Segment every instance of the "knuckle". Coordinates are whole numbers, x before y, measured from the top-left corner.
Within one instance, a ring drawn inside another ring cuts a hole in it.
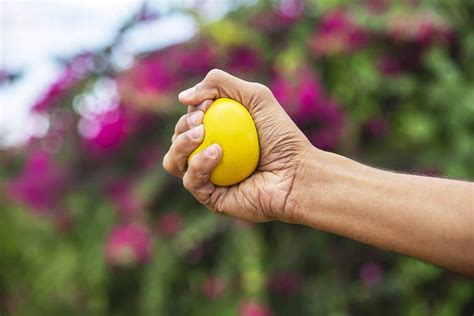
[[[255,86],[255,90],[260,94],[264,96],[267,96],[272,95],[271,89],[266,86],[260,83],[253,83]]]
[[[171,173],[172,168],[171,165],[170,158],[169,160],[169,156],[170,155],[166,154],[163,159],[162,164],[164,170],[170,173]]]
[[[189,191],[193,191],[194,186],[192,182],[189,178],[189,176],[185,175],[183,178],[183,186]]]
[[[184,115],[180,117],[175,126],[175,133],[177,134],[181,128],[182,126],[186,124],[186,115]]]
[[[189,148],[190,141],[192,141],[192,138],[187,134],[189,133],[182,133],[176,137],[173,148],[177,153],[181,153]]]
[[[215,81],[219,81],[227,73],[219,69],[215,68],[211,70],[210,70],[206,76],[205,79],[215,82]]]

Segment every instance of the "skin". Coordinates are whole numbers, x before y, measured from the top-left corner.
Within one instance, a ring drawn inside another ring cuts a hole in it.
[[[414,257],[474,278],[474,183],[461,181],[402,174],[380,170],[366,166],[344,157],[315,148],[289,117],[268,88],[260,84],[242,80],[220,70],[215,69],[210,71],[203,81],[179,94],[179,101],[188,106],[188,112],[177,122],[171,146],[163,161],[164,168],[170,173],[183,179],[183,185],[196,199],[214,212],[253,222],[263,222],[275,220],[304,225],[340,235],[378,247]],[[186,159],[201,143],[205,133],[202,118],[212,101],[221,97],[231,98],[241,103],[249,110],[256,124],[261,148],[259,164],[254,174],[239,184],[228,187],[218,187],[209,182],[210,174],[219,162],[222,155],[220,145],[213,144],[197,155],[187,164]]]

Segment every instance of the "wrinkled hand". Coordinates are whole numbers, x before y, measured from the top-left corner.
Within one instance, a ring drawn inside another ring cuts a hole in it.
[[[254,222],[262,222],[272,220],[279,220],[296,223],[299,215],[295,214],[296,202],[290,197],[298,171],[308,149],[312,147],[305,136],[296,126],[282,108],[269,89],[263,85],[242,80],[220,70],[214,69],[209,72],[202,82],[179,94],[179,101],[188,106],[188,113],[181,117],[177,123],[170,148],[163,161],[164,168],[170,173],[183,179],[183,185],[199,201],[215,212]],[[229,187],[218,187],[209,182],[210,174],[218,164],[222,156],[222,151],[219,145],[213,144],[198,154],[187,164],[187,158],[202,142],[205,133],[202,121],[204,114],[214,99],[225,97],[238,101],[248,109],[255,122],[260,142],[260,159],[256,170],[251,176],[240,183]]]

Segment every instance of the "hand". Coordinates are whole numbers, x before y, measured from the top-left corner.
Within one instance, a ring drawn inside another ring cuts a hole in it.
[[[177,123],[170,148],[163,161],[164,168],[170,173],[183,179],[183,186],[191,192],[196,199],[213,211],[253,222],[262,222],[272,220],[280,220],[288,222],[297,222],[300,215],[295,213],[296,203],[290,196],[300,167],[312,145],[284,111],[269,89],[261,84],[244,81],[220,70],[210,70],[202,82],[179,94],[180,102],[189,106],[187,114],[181,117]],[[220,146],[216,144],[210,146],[194,157],[187,166],[187,158],[201,143],[205,133],[202,121],[204,112],[211,106],[213,99],[225,97],[238,101],[248,109],[255,122],[260,142],[260,159],[256,170],[251,176],[240,183],[229,187],[218,187],[209,182],[210,174],[220,161],[222,154]]]

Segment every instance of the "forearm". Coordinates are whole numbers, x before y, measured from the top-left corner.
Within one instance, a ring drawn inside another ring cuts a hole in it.
[[[372,245],[416,257],[453,270],[474,276],[474,185],[467,182],[399,174],[371,168],[337,155],[314,150],[300,171],[303,176],[295,184],[295,191],[290,198],[294,200],[299,218],[298,222],[315,228],[345,236]]]

